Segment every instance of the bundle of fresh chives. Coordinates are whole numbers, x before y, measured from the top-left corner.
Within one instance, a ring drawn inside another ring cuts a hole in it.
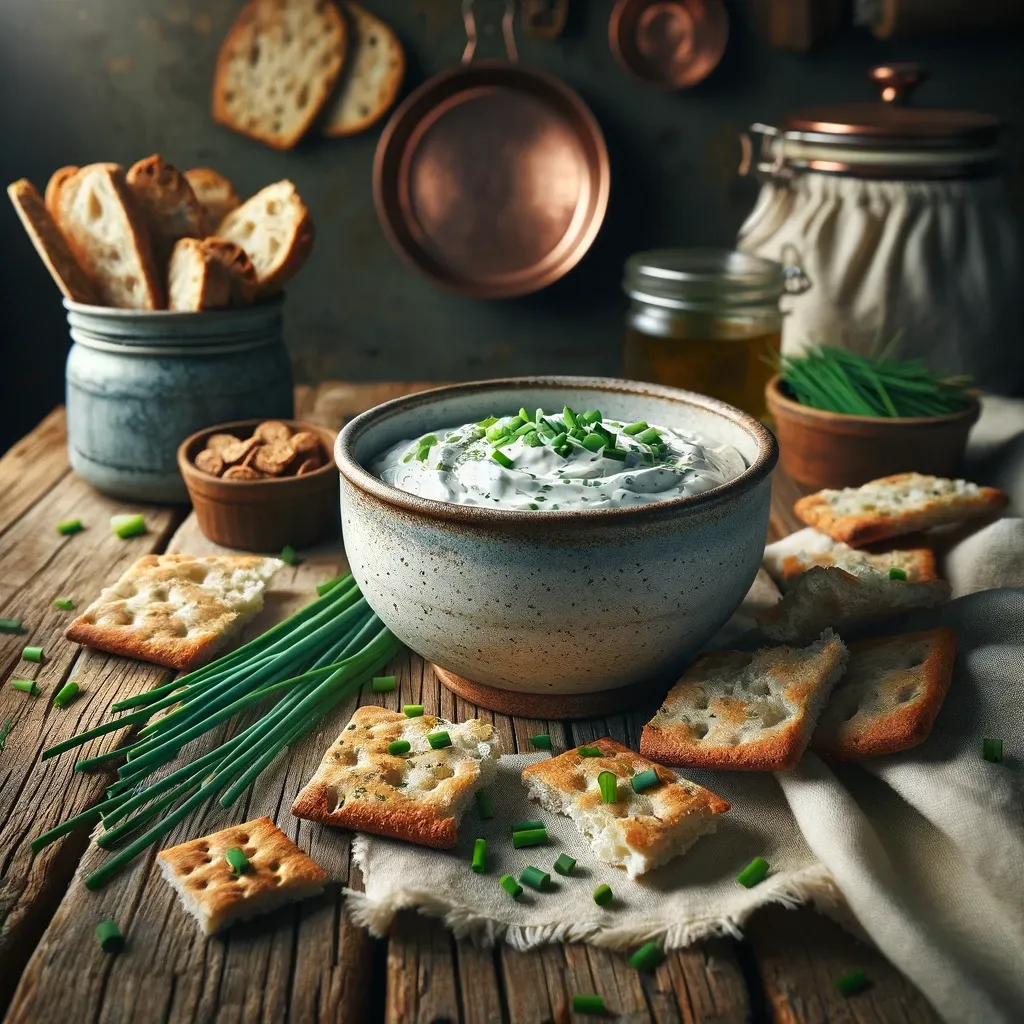
[[[88,888],[97,889],[206,801],[218,797],[222,807],[230,807],[283,750],[314,728],[332,708],[370,680],[396,652],[398,643],[365,602],[351,576],[341,578],[310,605],[239,649],[173,682],[115,704],[114,711],[137,709],[55,745],[42,754],[46,759],[128,725],[143,726],[127,746],[77,762],[76,771],[122,755],[126,758],[105,800],[32,840],[34,853],[79,826],[102,820],[103,828],[95,840],[102,849],[118,848],[128,835],[142,832],[85,880]],[[209,752],[157,779],[154,773],[174,760],[186,744],[274,696],[278,701],[254,721]],[[173,707],[161,717],[152,716]]]

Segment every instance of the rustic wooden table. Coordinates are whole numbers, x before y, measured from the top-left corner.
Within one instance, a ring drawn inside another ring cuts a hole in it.
[[[82,877],[99,859],[82,830],[32,856],[29,839],[94,802],[109,780],[104,774],[74,774],[72,756],[40,763],[40,752],[54,741],[105,720],[112,701],[168,681],[170,673],[158,667],[92,652],[62,639],[67,615],[52,607],[56,596],[71,596],[84,604],[144,552],[169,550],[210,551],[184,508],[134,507],[103,497],[72,475],[65,458],[64,411],[57,409],[0,460],[0,616],[24,619],[29,636],[0,635],[0,724],[12,715],[12,728],[0,756],[0,1010],[11,1024],[46,1024],[51,1021],[276,1022],[483,1022],[529,1024],[570,1020],[568,997],[575,991],[600,991],[619,1021],[934,1023],[935,1015],[915,988],[879,955],[810,910],[767,909],[751,919],[743,942],[720,938],[673,953],[650,978],[629,969],[623,955],[579,945],[553,946],[524,954],[505,948],[481,950],[453,938],[438,922],[410,913],[399,918],[388,941],[376,941],[345,918],[339,889],[205,941],[157,873],[150,852],[99,894],[86,891]],[[352,708],[351,703],[260,778],[243,807],[207,810],[186,821],[168,837],[168,844],[268,813],[341,882],[358,888],[358,872],[350,867],[348,834],[292,818],[288,807]],[[521,749],[530,734],[548,731],[559,746],[608,735],[636,747],[642,717],[629,715],[570,722],[515,719],[478,710],[446,692],[420,659],[403,652],[389,669],[399,676],[399,692],[387,695],[389,707],[412,701],[447,717],[485,716],[500,731],[505,750]],[[389,397],[427,384],[327,385],[298,389],[298,415],[337,428],[344,418]],[[336,547],[313,553],[268,595],[268,617],[307,601],[315,583],[344,569],[343,553]],[[18,657],[26,641],[45,647],[47,659],[35,674],[44,694],[35,700],[6,686],[7,677],[33,675]],[[97,921],[114,916],[128,937],[127,949],[115,959],[100,952],[92,934]],[[150,533],[121,541],[105,528],[111,513],[143,510]],[[772,532],[790,532],[793,485],[779,478],[773,503]],[[847,1000],[832,985],[836,975],[862,967],[874,981],[871,989]],[[71,677],[85,693],[65,711],[55,711],[49,698]],[[57,535],[54,524],[74,516],[94,528],[70,538]],[[93,754],[125,740],[117,733],[90,745]]]

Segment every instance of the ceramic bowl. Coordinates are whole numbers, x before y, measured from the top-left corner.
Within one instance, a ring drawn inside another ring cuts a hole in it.
[[[351,420],[339,436],[334,451],[341,478],[342,527],[348,560],[366,599],[397,637],[425,659],[461,677],[501,690],[544,695],[593,694],[667,674],[682,665],[725,623],[745,595],[760,564],[768,522],[771,474],[778,455],[773,434],[752,417],[720,401],[680,390],[625,380],[539,376],[450,386],[389,401]],[[563,408],[598,408],[609,417],[687,429],[738,448],[749,468],[735,480],[702,494],[636,508],[576,511],[516,511],[464,506],[421,498],[383,483],[368,470],[380,453],[400,440],[521,408]]]

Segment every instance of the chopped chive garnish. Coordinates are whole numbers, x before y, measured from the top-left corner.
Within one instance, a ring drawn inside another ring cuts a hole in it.
[[[127,539],[148,533],[143,514],[123,514],[110,517],[112,532],[122,539]]]
[[[512,438],[524,437],[525,435],[536,432],[537,428],[536,424],[528,421],[512,433]]]
[[[606,883],[602,883],[595,888],[593,892],[593,900],[600,906],[606,906],[611,903],[614,897],[611,888]]]
[[[600,423],[602,420],[602,413],[598,410],[587,410],[577,419],[582,419],[583,422],[588,425],[595,423]]]
[[[499,450],[496,450],[491,453],[491,459],[508,470],[514,467],[514,461]]]
[[[419,439],[418,445],[419,447],[428,449],[438,443],[437,438],[434,434],[429,434]]]
[[[99,923],[96,927],[95,932],[97,940],[103,952],[110,954],[117,954],[123,950],[125,943],[121,932],[116,922],[112,918]]]
[[[616,461],[622,462],[626,461],[627,453],[616,448],[606,446],[602,452],[602,457],[612,459]]]
[[[70,611],[74,610],[75,606],[73,600],[69,598],[60,598],[53,600],[54,607],[59,610]]]
[[[0,726],[0,752],[2,752],[4,748],[7,739],[13,729],[14,717],[13,715],[9,715]]]
[[[22,634],[28,631],[23,626],[21,620],[6,618],[0,618],[0,633],[13,634]]]
[[[556,860],[554,864],[554,869],[556,873],[565,876],[569,876],[573,874],[576,864],[576,860],[565,854],[561,854]]]
[[[551,441],[551,446],[557,450],[566,444],[567,438],[568,437],[567,433],[563,431],[554,436]]]
[[[597,746],[582,746],[576,749],[580,757],[599,757],[603,756],[602,751]]]
[[[475,799],[477,811],[482,820],[487,820],[493,819],[494,813],[490,795],[486,790],[478,790],[475,795]]]
[[[648,428],[637,434],[637,440],[644,444],[653,445],[661,442],[661,436],[659,432],[656,428]]]
[[[391,692],[395,690],[397,686],[396,676],[392,675],[388,676],[381,676],[372,678],[371,686],[372,692],[379,693]]]
[[[640,420],[623,427],[623,432],[629,436],[640,434],[648,429],[648,425],[646,421]]]
[[[528,821],[520,821],[512,823],[510,827],[510,832],[514,834],[520,832],[544,829],[546,825],[541,821],[526,820]]]
[[[541,749],[550,750],[552,746],[551,738],[549,734],[539,734],[534,736],[529,737],[529,741],[534,748]]]
[[[897,566],[893,566],[888,569],[888,577],[890,580],[907,581],[907,574],[905,570]]]
[[[550,885],[550,875],[533,866],[527,866],[520,874],[519,880],[522,884],[531,888],[537,891],[544,891],[548,889]]]
[[[80,519],[69,519],[58,523],[56,528],[58,533],[65,536],[74,534],[85,529]]]
[[[486,853],[487,841],[483,838],[479,838],[475,840],[472,856],[471,869],[476,873],[485,873],[486,869]]]
[[[290,545],[285,545],[280,552],[280,557],[286,564],[294,566],[299,564],[300,560],[294,548]]]
[[[44,656],[44,651],[42,647],[34,646],[25,646],[22,651],[22,658],[26,661],[34,663],[42,663]]]
[[[598,777],[598,782],[603,803],[615,803],[618,799],[617,789],[618,785],[618,778],[613,772],[607,771],[602,771]]]
[[[512,875],[506,874],[500,878],[499,883],[504,890],[515,900],[522,894],[523,889]]]
[[[533,417],[529,414],[525,408],[521,407],[518,413],[518,415],[525,425],[533,421]]]
[[[737,882],[747,888],[751,888],[755,886],[765,879],[769,872],[769,864],[763,857],[755,857],[737,876]]]
[[[32,696],[38,696],[40,692],[39,688],[34,680],[10,680],[10,686],[14,689]]]
[[[406,753],[410,750],[411,745],[409,741],[402,739],[397,739],[388,743],[387,748],[387,753],[394,755],[400,755]]]
[[[513,832],[513,846],[517,849],[546,844],[550,840],[546,828],[542,828]]]
[[[567,459],[572,452],[572,446],[569,444],[565,444],[558,446],[554,449],[558,455]],[[552,507],[556,509],[557,505]]]
[[[450,736],[447,731],[441,730],[427,735],[428,742],[432,749],[441,749],[452,745]]]
[[[414,455],[418,462],[426,462],[429,457],[430,451],[430,447],[419,447]]]
[[[602,448],[606,447],[606,441],[602,436],[596,433],[588,433],[582,439],[582,443],[585,448],[593,452],[599,452]]]
[[[415,704],[405,704],[402,709],[405,716],[409,718],[420,717],[424,714],[424,709],[423,705]]]
[[[536,429],[525,435],[523,439],[525,444],[530,447],[534,447],[543,446],[544,442]]]
[[[563,421],[566,427],[570,430],[578,426],[578,422],[572,409],[567,406],[563,406]]]
[[[323,596],[342,580],[347,578],[344,576],[339,576],[332,579],[324,581],[316,586],[317,595],[321,597]]]
[[[629,965],[639,971],[650,971],[657,967],[664,959],[664,952],[656,942],[647,942],[636,950],[628,959]]]
[[[835,987],[844,995],[848,996],[856,993],[868,987],[870,983],[864,971],[860,970],[856,970],[845,973],[834,980]]]
[[[511,432],[505,424],[497,424],[485,430],[485,438],[493,444],[499,442]]]
[[[482,420],[476,422],[476,426],[483,428],[487,428],[497,423],[497,417],[493,416],[490,416]]]
[[[79,683],[70,680],[54,697],[53,704],[62,710],[77,696],[80,691]]]
[[[224,855],[225,859],[235,874],[243,874],[249,869],[250,863],[240,847],[233,847],[226,850]]]
[[[631,785],[635,793],[640,793],[657,785],[659,781],[656,770],[651,767],[634,775],[631,780]]]
[[[578,1013],[591,1014],[606,1014],[606,1009],[604,999],[601,995],[595,994],[577,993],[572,996],[572,1010]]]
[[[561,432],[558,427],[549,420],[540,415],[537,421],[539,432],[550,438],[556,437]]]
[[[983,738],[983,757],[986,761],[994,763],[1001,763],[1003,760],[1003,740],[1000,738]]]

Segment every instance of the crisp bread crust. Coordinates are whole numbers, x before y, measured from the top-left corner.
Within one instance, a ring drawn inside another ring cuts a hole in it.
[[[204,934],[211,935],[236,922],[321,892],[328,875],[277,827],[269,817],[263,817],[160,851],[157,861],[166,879],[179,894],[187,911],[197,917]],[[237,875],[225,859],[226,850],[240,848],[249,862],[250,869]]]
[[[660,710],[643,728],[640,747],[642,753],[671,765],[738,770],[786,770],[796,765],[807,746],[819,712],[846,666],[847,652],[841,640],[833,634],[807,648],[764,648],[754,653],[734,651],[715,652],[697,659],[669,692]]]
[[[920,745],[930,734],[951,682],[957,647],[955,632],[946,626],[926,631],[862,641],[851,645],[849,667],[822,714],[811,741],[812,749],[823,756],[836,760],[854,760],[904,751]]]
[[[252,304],[257,294],[259,285],[256,270],[244,249],[235,243],[219,237],[208,237],[202,243],[204,250],[221,262],[230,275],[231,300],[233,305],[242,306]]]
[[[240,205],[240,198],[232,182],[216,170],[209,168],[192,168],[183,173],[203,209],[203,220],[205,232],[209,234],[214,232],[225,216]]]
[[[59,193],[65,182],[71,178],[80,168],[75,165],[67,165],[56,170],[50,177],[45,188],[44,197],[45,206],[56,222],[59,216]]]
[[[943,493],[917,499],[899,508],[878,508],[877,494],[889,491],[895,496],[909,487],[924,491],[955,482],[913,473],[902,473],[872,481],[860,488],[843,491],[820,491],[798,500],[794,506],[794,512],[802,521],[835,539],[857,547],[873,542],[933,527],[997,513],[1006,506],[1008,499],[1004,492],[990,487],[978,487],[976,493]],[[859,492],[863,495],[865,488],[876,488],[875,500],[864,497],[861,509],[852,513],[837,510],[837,502],[851,499]]]
[[[154,154],[135,163],[127,172],[126,179],[146,220],[153,242],[161,254],[161,258],[166,260],[177,241],[184,238],[198,238],[203,236],[203,209],[185,176],[158,154]]]
[[[168,309],[194,311],[225,307],[230,304],[232,292],[232,279],[230,269],[213,250],[207,248],[204,242],[191,237],[180,239],[175,245],[170,260],[168,279]],[[184,289],[179,286],[177,278],[191,274],[196,276],[198,284],[194,285],[190,282]]]
[[[456,842],[460,809],[482,782],[482,764],[493,760],[494,731],[491,725],[475,719],[457,725],[429,715],[413,718],[373,705],[358,708],[292,806],[294,816],[355,830],[387,836],[435,848],[451,848]],[[426,739],[428,732],[448,731],[454,745],[433,751]],[[407,739],[412,746],[407,754],[394,755],[387,753],[387,744],[396,739]]]
[[[71,623],[65,634],[68,639],[106,652],[183,670],[195,668],[206,660],[261,607],[264,585],[283,564],[280,560],[258,556],[146,555],[138,561]]]

